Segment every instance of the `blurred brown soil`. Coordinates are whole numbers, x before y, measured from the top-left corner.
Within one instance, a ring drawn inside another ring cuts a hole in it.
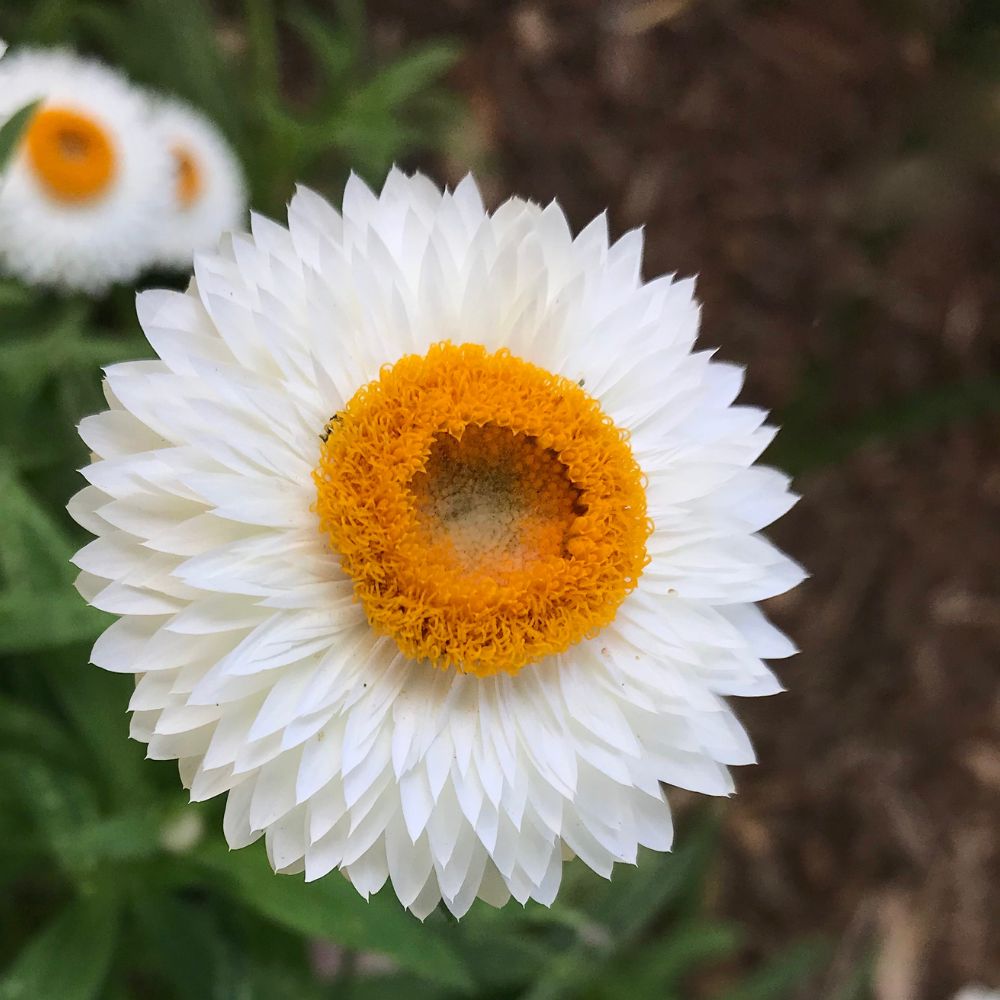
[[[704,306],[703,341],[749,369],[745,399],[772,408],[789,427],[782,457],[805,472],[795,480],[804,499],[771,534],[813,573],[811,581],[769,609],[802,646],[801,656],[778,667],[789,693],[739,707],[759,750],[760,764],[737,775],[740,793],[729,806],[719,906],[746,924],[761,955],[812,931],[829,935],[839,947],[834,969],[812,996],[833,998],[858,962],[875,951],[877,1000],[940,1000],[970,980],[1000,985],[1000,422],[990,407],[976,412],[960,382],[997,376],[1000,363],[1000,83],[983,84],[962,63],[955,44],[968,4],[849,1],[745,2],[738,0],[532,0],[511,4],[479,0],[369,0],[374,36],[386,50],[432,34],[453,36],[465,50],[454,79],[473,109],[448,158],[429,167],[453,180],[473,162],[494,202],[511,193],[561,202],[577,227],[607,206],[615,232],[646,225],[646,273],[697,273]],[[916,393],[937,393],[916,404],[925,416],[944,408],[970,413],[905,435],[892,406]],[[844,460],[823,464],[858,419],[875,437]],[[888,405],[888,414],[870,422],[865,414]]]

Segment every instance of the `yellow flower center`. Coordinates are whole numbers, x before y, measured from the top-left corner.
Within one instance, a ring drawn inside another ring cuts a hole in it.
[[[33,116],[24,140],[28,158],[36,176],[51,197],[62,202],[79,203],[96,199],[105,193],[113,181],[117,168],[116,152],[111,139],[103,127],[88,116],[67,108],[49,107],[40,110]]]
[[[173,148],[172,153],[174,158],[176,185],[175,192],[178,203],[184,209],[188,209],[198,200],[203,188],[203,177],[199,165],[191,151],[183,146],[178,145]]]
[[[644,569],[649,532],[642,475],[624,434],[580,386],[502,351],[491,354],[480,345],[441,343],[422,356],[406,355],[364,386],[328,424],[315,477],[320,524],[350,577],[372,628],[392,637],[407,657],[484,676],[517,670],[540,658],[563,651],[609,624]]]

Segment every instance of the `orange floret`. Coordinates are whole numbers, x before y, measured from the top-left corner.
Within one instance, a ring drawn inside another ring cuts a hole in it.
[[[67,108],[51,107],[36,111],[27,129],[24,144],[36,176],[52,198],[65,202],[83,202],[95,199],[106,193],[117,172],[117,159],[112,141],[102,126],[88,116]]]
[[[392,637],[406,656],[482,676],[516,672],[529,663],[564,650],[610,623],[623,599],[634,588],[647,561],[646,544],[650,531],[641,472],[625,435],[578,385],[500,350],[492,354],[480,345],[441,343],[422,356],[406,355],[361,389],[328,424],[315,479],[317,491],[316,511],[374,630]]]
[[[178,145],[171,150],[175,166],[175,194],[177,202],[182,209],[190,209],[197,201],[202,194],[204,183],[202,172],[197,160],[192,152],[184,146]]]

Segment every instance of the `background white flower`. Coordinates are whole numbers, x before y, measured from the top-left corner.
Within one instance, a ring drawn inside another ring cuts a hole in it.
[[[317,878],[338,867],[364,895],[390,880],[401,902],[422,917],[440,900],[461,915],[477,896],[499,906],[509,897],[553,901],[566,858],[575,855],[606,876],[616,862],[635,863],[639,845],[667,850],[673,833],[661,782],[716,795],[733,791],[727,765],[753,762],[753,749],[722,697],[771,694],[781,688],[761,658],[788,656],[794,648],[752,603],[795,586],[803,572],[756,533],[795,502],[784,475],[752,465],[774,435],[758,409],[733,405],[743,374],[692,350],[700,316],[691,281],[641,280],[642,236],[634,231],[610,245],[603,215],[573,238],[561,209],[511,200],[489,216],[470,178],[451,194],[394,170],[378,197],[354,177],[345,189],[343,215],[306,189],[289,206],[289,229],[255,216],[251,236],[235,236],[215,255],[198,256],[189,293],[149,292],[138,301],[143,330],[162,360],[115,365],[107,371],[108,412],[84,420],[80,429],[95,458],[70,512],[99,538],[78,553],[79,589],[93,605],[122,616],[97,642],[92,661],[109,670],[137,674],[131,730],[155,758],[176,758],[194,800],[228,792],[224,831],[234,848],[263,836],[274,869]],[[500,348],[585,387],[617,425],[628,430],[633,453],[647,479],[647,509],[653,524],[645,573],[602,633],[513,674],[478,677],[408,661],[389,639],[374,635],[316,521],[314,480],[325,425],[388,363],[447,339]]]
[[[120,74],[98,62],[61,50],[21,49],[7,54],[0,65],[0,123],[31,102],[42,101],[0,183],[0,269],[27,282],[92,292],[135,277],[152,259],[157,231],[172,196],[172,164],[168,153],[151,135],[146,98]]]
[[[154,127],[174,160],[175,180],[171,205],[157,229],[159,261],[190,270],[194,251],[214,249],[224,232],[245,228],[246,194],[242,168],[229,144],[213,123],[191,106],[175,100],[163,99],[154,105]]]

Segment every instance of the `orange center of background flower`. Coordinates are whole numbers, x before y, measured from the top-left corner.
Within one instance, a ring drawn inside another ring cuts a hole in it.
[[[479,345],[436,344],[425,356],[409,355],[383,369],[378,379],[361,388],[329,425],[316,472],[316,513],[375,630],[391,636],[407,657],[484,676],[500,672],[515,673],[530,662],[565,650],[611,622],[621,602],[635,586],[645,564],[649,532],[642,475],[623,433],[578,385],[502,351],[491,354]]]
[[[86,115],[65,108],[49,107],[38,111],[32,118],[25,137],[27,155],[35,174],[50,196],[59,201],[77,203],[93,200],[104,194],[111,185],[117,169],[115,149],[110,138],[102,126]]]
[[[175,164],[176,190],[176,197],[181,207],[188,210],[198,199],[203,189],[203,177],[199,166],[191,151],[181,146],[175,146],[172,151]]]

